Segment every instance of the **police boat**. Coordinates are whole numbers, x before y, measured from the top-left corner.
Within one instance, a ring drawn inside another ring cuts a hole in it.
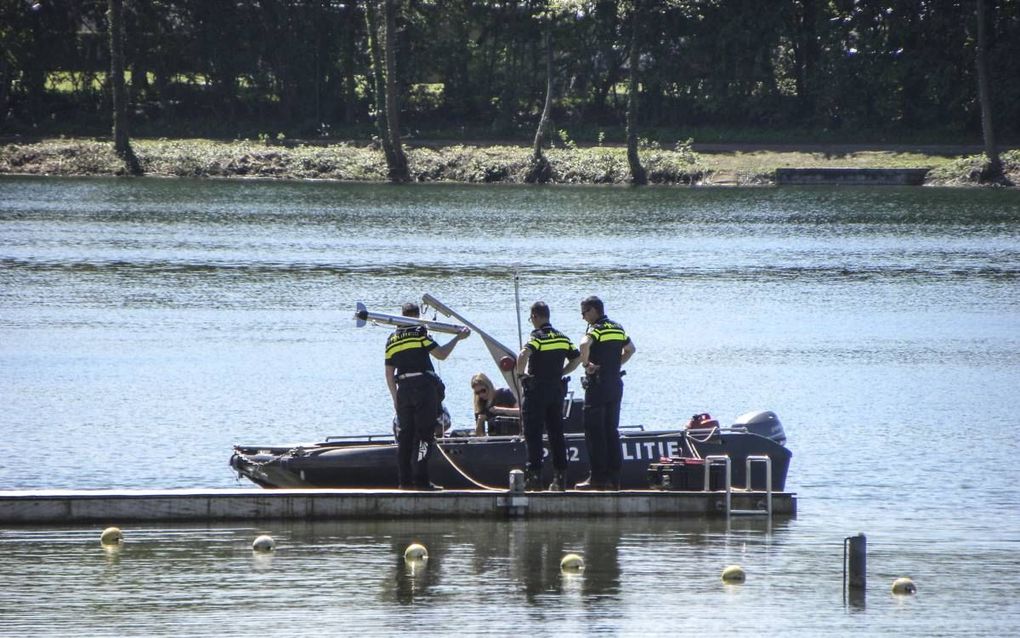
[[[772,411],[757,411],[738,416],[729,427],[698,414],[691,422],[671,428],[657,429],[628,425],[620,428],[622,453],[621,490],[648,489],[654,469],[671,460],[688,460],[695,463],[710,456],[729,456],[732,486],[753,489],[766,489],[766,464],[752,463],[749,483],[746,460],[749,456],[770,458],[772,490],[783,492],[792,453],[785,447],[786,437],[780,420]],[[235,445],[229,464],[239,475],[264,488],[341,488],[364,489],[394,488],[398,485],[396,444],[392,433],[329,437],[320,442],[282,445]],[[474,428],[450,429],[436,439],[436,448],[428,461],[431,481],[448,489],[506,489],[510,470],[524,469],[528,457],[519,417],[496,417],[496,427],[485,436],[475,436]],[[589,472],[582,418],[583,400],[569,394],[564,402],[564,424],[568,461],[566,476],[568,489],[586,478]],[[514,370],[517,354],[429,294],[422,302],[447,316],[453,316],[481,337],[512,391],[519,399],[521,383]],[[370,312],[359,302],[355,316],[359,327],[370,323],[397,326],[424,324],[430,331],[457,333],[463,326]],[[544,463],[544,483],[550,483],[553,470],[550,463]],[[703,483],[695,478],[692,489],[703,489]]]

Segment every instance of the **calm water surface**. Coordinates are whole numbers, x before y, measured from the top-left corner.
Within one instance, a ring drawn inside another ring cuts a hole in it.
[[[726,422],[751,409],[773,409],[782,418],[794,457],[787,486],[799,494],[800,517],[792,521],[719,523],[635,520],[613,521],[275,524],[271,527],[129,528],[127,545],[114,554],[99,549],[97,529],[0,529],[0,575],[8,592],[0,611],[0,633],[100,635],[326,633],[612,634],[720,631],[809,635],[988,635],[1020,632],[1020,510],[1016,400],[1020,379],[1020,193],[937,189],[765,189],[757,190],[383,186],[168,180],[1,179],[0,188],[0,489],[222,487],[238,485],[227,464],[232,443],[295,442],[385,429],[391,417],[381,362],[386,330],[353,326],[355,302],[386,313],[428,291],[517,348],[513,271],[519,270],[521,301],[547,300],[556,325],[576,339],[584,332],[577,302],[597,293],[639,346],[626,378],[623,422],[663,427],[707,410]],[[440,366],[456,425],[471,421],[469,376],[496,372],[480,340],[468,339]],[[869,586],[866,603],[847,604],[841,594],[842,539],[861,531],[869,536]],[[433,557],[427,569],[410,572],[399,557],[412,539],[426,542]],[[560,576],[557,561],[568,550],[584,554],[589,567],[581,576]],[[270,558],[253,558],[249,543],[261,531],[274,534],[280,549]],[[741,587],[722,586],[717,575],[729,563],[743,564],[750,579]],[[919,584],[916,598],[891,597],[889,583],[906,574]]]

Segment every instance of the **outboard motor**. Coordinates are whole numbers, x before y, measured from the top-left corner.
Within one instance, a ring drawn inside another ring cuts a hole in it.
[[[785,432],[777,415],[771,411],[758,411],[756,412],[749,412],[739,416],[734,423],[734,426],[740,427],[744,427],[747,431],[770,439],[781,445],[785,446],[786,440]]]

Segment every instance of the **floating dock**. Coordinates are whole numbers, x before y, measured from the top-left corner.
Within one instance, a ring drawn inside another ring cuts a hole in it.
[[[780,168],[775,171],[776,184],[781,185],[922,185],[930,168],[904,168],[900,169],[854,168]]]
[[[536,518],[646,516],[689,518],[758,514],[780,516],[796,516],[795,494],[740,491],[685,491],[635,490],[612,492],[565,492],[453,491],[424,492],[391,490],[312,489],[170,489],[166,490],[68,490],[0,491],[0,525],[16,525],[144,522],[301,520],[361,520],[407,518]]]

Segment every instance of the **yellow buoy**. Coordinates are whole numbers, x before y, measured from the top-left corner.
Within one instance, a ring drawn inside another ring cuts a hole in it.
[[[270,535],[259,535],[253,542],[252,547],[252,551],[265,553],[275,551],[275,541]]]
[[[893,581],[892,588],[893,594],[902,595],[911,595],[916,593],[917,589],[915,583],[909,577],[900,577]]]
[[[560,565],[561,570],[566,571],[581,571],[584,567],[584,561],[582,557],[576,554],[573,553],[565,555],[561,560]]]
[[[109,527],[104,530],[101,535],[101,545],[119,545],[123,540],[123,533],[118,527]]]
[[[413,543],[407,547],[404,552],[404,556],[405,560],[413,561],[420,560],[426,560],[428,557],[427,549],[422,545],[417,543]]]
[[[738,565],[729,565],[722,572],[721,577],[724,582],[731,583],[743,583],[746,579],[746,574],[742,567]]]

